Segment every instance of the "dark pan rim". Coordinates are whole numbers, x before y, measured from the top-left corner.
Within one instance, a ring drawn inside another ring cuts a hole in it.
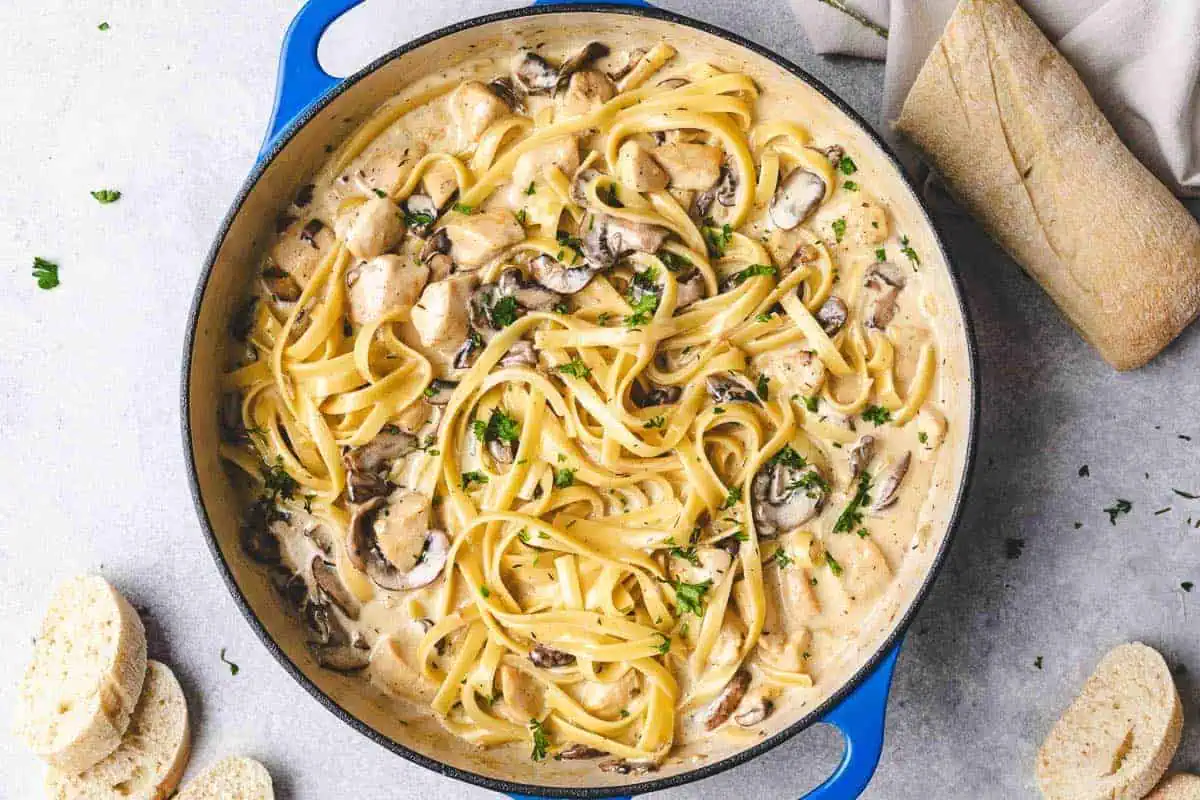
[[[181,374],[181,429],[190,490],[205,537],[225,583],[246,620],[267,649],[291,677],[330,712],[375,743],[431,771],[495,791],[520,795],[572,798],[590,798],[634,795],[676,787],[723,772],[770,750],[815,723],[852,693],[901,639],[926,598],[943,564],[959,526],[975,463],[980,405],[976,339],[961,280],[948,257],[941,234],[913,183],[891,148],[855,110],[811,74],[762,46],[716,26],[653,7],[639,8],[598,4],[536,6],[498,12],[455,23],[408,42],[379,57],[310,104],[278,134],[272,146],[256,162],[220,226],[201,273],[188,316]],[[933,234],[941,257],[947,267],[964,326],[971,398],[964,466],[945,536],[910,604],[877,650],[850,679],[803,718],[766,739],[715,762],[663,778],[618,786],[592,787],[560,787],[525,784],[488,777],[429,758],[383,735],[347,711],[309,679],[279,646],[249,604],[223,554],[201,494],[190,425],[190,374],[200,310],[218,254],[234,221],[262,174],[298,131],[328,105],[368,75],[394,59],[431,42],[481,25],[530,16],[597,12],[650,18],[687,27],[724,39],[766,59],[816,90],[871,138],[899,174]]]

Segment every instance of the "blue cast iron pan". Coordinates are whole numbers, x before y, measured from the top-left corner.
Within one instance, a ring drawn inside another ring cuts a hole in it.
[[[383,735],[352,715],[309,679],[275,641],[249,603],[221,549],[201,495],[191,412],[193,357],[199,333],[200,310],[221,245],[245,199],[267,167],[293,137],[325,106],[368,74],[405,53],[430,42],[482,24],[547,13],[596,12],[647,17],[693,28],[722,38],[766,58],[814,88],[871,136],[902,176],[905,172],[889,148],[857,113],[820,82],[787,60],[728,31],[650,6],[641,0],[609,0],[597,3],[580,3],[573,0],[535,0],[532,6],[468,20],[424,36],[390,52],[345,80],[328,75],[317,62],[317,47],[322,36],[334,21],[364,0],[309,0],[291,23],[282,46],[274,108],[259,158],[218,234],[202,274],[191,312],[185,346],[182,387],[182,414],[184,447],[194,501],[217,564],[237,603],[260,638],[285,669],[322,704],[348,724],[387,749],[436,772],[519,798],[577,797],[627,797],[682,785],[737,766],[771,749],[812,724],[822,722],[835,726],[844,736],[844,752],[835,773],[805,796],[808,800],[845,800],[858,797],[868,784],[881,758],[888,691],[904,634],[942,565],[960,517],[975,455],[978,408],[976,349],[969,315],[956,274],[951,276],[965,328],[971,397],[967,452],[949,529],[912,604],[877,651],[849,681],[809,715],[771,737],[716,762],[686,772],[613,789],[608,787],[552,788],[501,780],[435,761]],[[920,204],[920,196],[908,182],[912,197]],[[937,232],[926,211],[926,222]]]

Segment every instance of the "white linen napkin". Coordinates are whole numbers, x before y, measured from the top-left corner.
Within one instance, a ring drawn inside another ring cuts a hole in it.
[[[1078,72],[1124,142],[1158,177],[1179,194],[1200,196],[1200,3],[1196,0],[1019,0],[1021,4]],[[911,86],[958,2],[953,0],[834,0],[889,31],[887,40],[825,0],[789,0],[817,53],[836,53],[886,60],[881,131],[894,144],[898,144],[891,127]]]

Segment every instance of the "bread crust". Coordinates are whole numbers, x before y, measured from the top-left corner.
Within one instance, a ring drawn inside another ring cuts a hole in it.
[[[1144,800],[1200,800],[1200,776],[1184,773],[1175,773],[1164,778]]]
[[[80,576],[60,585],[51,601],[31,660],[19,688],[14,732],[33,752],[55,768],[69,774],[79,774],[111,754],[120,743],[142,689],[147,664],[145,631],[137,612],[119,592],[100,576]],[[75,649],[98,648],[93,657],[104,660],[99,670],[85,678],[65,662],[82,658]],[[115,633],[107,641],[109,620],[115,621]]]
[[[918,147],[955,196],[999,244],[1040,283],[1080,333],[1116,369],[1133,369],[1152,359],[1200,313],[1200,227],[1184,207],[1124,146],[1076,73],[1013,0],[962,0],[921,70],[895,127]]]
[[[1180,742],[1183,720],[1181,700],[1165,660],[1156,650],[1137,642],[1120,646],[1109,652],[1101,661],[1076,698],[1053,727],[1039,751],[1036,774],[1039,788],[1048,800],[1138,800],[1151,790],[1164,774]]]

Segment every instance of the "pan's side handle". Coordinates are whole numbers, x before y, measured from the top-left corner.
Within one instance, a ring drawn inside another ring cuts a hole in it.
[[[283,41],[279,63],[274,105],[259,158],[263,158],[283,129],[287,127],[300,112],[314,101],[337,86],[341,80],[324,72],[319,63],[317,52],[319,41],[332,23],[364,0],[308,0],[290,24]]]
[[[857,797],[865,790],[878,765],[882,750],[887,699],[895,665],[902,642],[897,642],[865,681],[821,720],[839,729],[845,741],[842,760],[833,775],[813,791],[804,796],[803,800],[849,800]]]

